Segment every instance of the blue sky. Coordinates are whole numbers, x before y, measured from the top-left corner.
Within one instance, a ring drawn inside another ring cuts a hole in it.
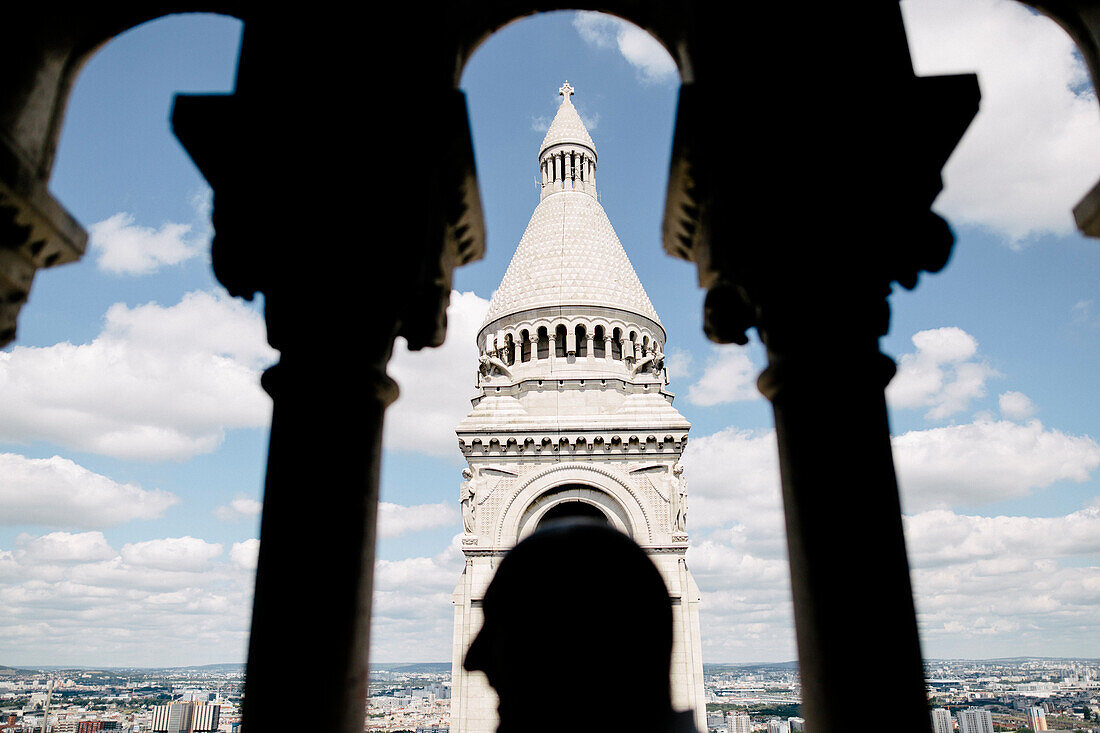
[[[270,402],[257,385],[259,372],[278,357],[264,342],[261,306],[226,297],[209,271],[209,190],[169,131],[168,112],[175,91],[232,91],[241,25],[230,18],[177,15],[116,38],[89,62],[72,95],[51,188],[93,235],[82,262],[38,273],[16,342],[0,353],[0,651],[0,664],[183,664],[240,661],[244,658]],[[947,270],[891,297],[892,329],[882,346],[900,365],[888,394],[925,652],[931,658],[1063,654],[1100,656],[1096,607],[1100,597],[1099,391],[1094,376],[1100,369],[1100,244],[1074,234],[1069,210],[1100,175],[1100,113],[1067,37],[1050,22],[1008,2],[908,0],[903,4],[918,72],[980,71],[983,110],[945,170],[946,189],[935,206],[954,223],[959,242]],[[379,661],[446,661],[451,651],[451,593],[463,563],[455,546],[460,460],[452,430],[474,393],[474,333],[536,203],[537,151],[567,78],[598,149],[600,198],[669,334],[669,364],[678,407],[693,424],[687,467],[691,566],[703,591],[702,628],[706,661],[776,661],[795,658],[770,409],[752,385],[764,362],[761,347],[715,347],[700,333],[702,299],[693,266],[662,255],[659,239],[678,81],[667,55],[639,30],[603,16],[557,12],[512,24],[480,47],[463,74],[488,233],[488,256],[455,272],[448,341],[442,348],[411,354],[399,343],[390,370],[404,390],[388,416],[373,646]],[[800,227],[792,232],[812,246],[840,246],[833,234]],[[821,360],[844,359],[843,338],[822,347]],[[775,236],[792,236],[787,222],[775,222]]]

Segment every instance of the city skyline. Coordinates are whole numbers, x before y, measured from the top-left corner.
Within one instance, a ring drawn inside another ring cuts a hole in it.
[[[224,297],[208,271],[209,193],[167,130],[167,105],[174,90],[231,90],[240,25],[228,18],[167,18],[124,35],[97,54],[77,83],[58,157],[53,190],[93,235],[83,262],[38,274],[15,344],[0,353],[0,398],[9,406],[0,451],[7,479],[0,496],[0,664],[154,660],[163,648],[185,660],[225,662],[244,657],[269,404],[257,385],[258,372],[276,358],[264,342],[259,307]],[[946,190],[937,203],[958,232],[956,252],[946,271],[892,297],[893,323],[882,349],[900,362],[888,395],[924,649],[927,658],[1015,656],[1082,649],[1100,657],[1098,542],[1099,390],[1089,386],[1098,366],[1100,245],[1073,234],[1069,210],[1100,175],[1100,113],[1066,34],[1020,6],[977,0],[949,11],[948,2],[904,2],[917,73],[981,70],[983,110],[945,171]],[[373,654],[378,661],[444,661],[450,656],[451,590],[462,560],[452,538],[462,530],[455,498],[460,480],[453,427],[466,411],[477,353],[473,335],[537,197],[533,154],[555,110],[553,91],[567,78],[578,90],[577,105],[600,145],[601,200],[671,336],[667,353],[677,405],[694,424],[686,464],[693,543],[688,559],[703,591],[704,659],[711,662],[795,660],[770,410],[752,382],[765,361],[757,341],[747,348],[712,346],[700,334],[702,296],[690,266],[661,255],[658,239],[678,80],[667,56],[642,32],[601,15],[556,13],[515,23],[485,42],[463,74],[490,242],[487,258],[457,271],[446,345],[413,355],[398,346],[390,370],[404,392],[387,416]],[[44,402],[36,374],[68,377],[72,392]],[[1057,156],[1066,139],[1087,140],[1097,154],[1091,161]],[[973,27],[994,28],[999,37],[960,44]],[[1029,74],[1006,46],[1044,74],[1045,85]],[[102,385],[131,397],[121,407]],[[130,81],[136,68],[154,79],[147,84]],[[335,344],[334,372],[349,347]],[[119,99],[116,110],[95,106],[101,98]]]

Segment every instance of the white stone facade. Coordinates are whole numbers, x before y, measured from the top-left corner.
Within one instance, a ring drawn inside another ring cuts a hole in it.
[[[671,674],[673,706],[694,711],[698,728],[706,730],[698,609],[700,593],[686,565],[686,483],[679,463],[691,424],[673,407],[664,366],[665,332],[595,194],[595,147],[568,97],[573,91],[566,83],[561,90],[564,100],[539,151],[544,192],[478,334],[480,355],[478,387],[471,412],[456,428],[459,446],[468,463],[460,490],[466,567],[454,593],[452,732],[491,733],[497,727],[496,698],[482,674],[462,670],[464,654],[482,624],[481,600],[501,557],[518,541],[535,529],[548,512],[597,513],[643,547],[661,571],[673,602],[674,640]]]

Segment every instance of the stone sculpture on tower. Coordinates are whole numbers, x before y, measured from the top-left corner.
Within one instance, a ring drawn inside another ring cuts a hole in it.
[[[482,623],[481,600],[501,557],[518,541],[551,519],[580,515],[602,521],[632,537],[654,561],[667,584],[673,605],[674,641],[671,680],[674,707],[694,710],[698,729],[706,730],[698,608],[700,593],[686,565],[687,486],[680,460],[691,424],[673,407],[664,366],[666,332],[596,196],[597,155],[594,143],[570,99],[574,89],[566,82],[559,91],[564,99],[539,149],[541,197],[477,335],[479,350],[478,391],[471,411],[455,430],[466,461],[460,493],[465,568],[453,595],[454,617],[451,730],[457,733],[493,733],[497,725],[496,696],[482,674],[464,672],[461,661]],[[614,622],[594,617],[593,624]]]

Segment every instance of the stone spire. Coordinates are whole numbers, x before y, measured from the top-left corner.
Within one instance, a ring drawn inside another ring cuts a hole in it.
[[[533,214],[505,275],[490,304],[483,328],[503,326],[498,321],[532,310],[548,307],[599,307],[642,317],[648,330],[656,332],[663,343],[664,334],[660,321],[605,212],[596,198],[595,178],[596,160],[595,145],[570,99],[574,88],[567,81],[560,89],[562,103],[542,143],[539,156],[542,185],[541,199]]]

